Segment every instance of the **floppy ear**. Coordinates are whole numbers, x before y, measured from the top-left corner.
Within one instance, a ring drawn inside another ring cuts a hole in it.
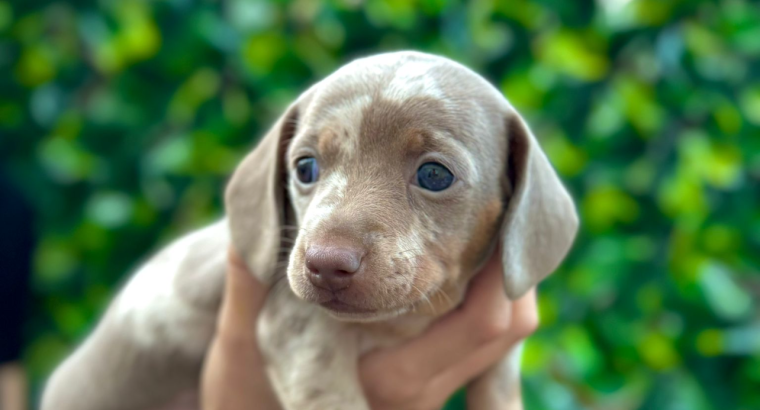
[[[517,299],[556,269],[569,250],[574,240],[578,227],[578,218],[573,201],[533,135],[521,117],[516,112],[510,112],[506,119],[506,126],[508,146],[507,171],[512,187],[512,194],[505,213],[502,228],[502,255],[505,289],[509,299]]]
[[[254,150],[239,164],[226,189],[225,202],[233,245],[256,277],[264,283],[269,283],[273,277],[280,258],[285,256],[280,251],[289,247],[284,244],[283,228],[288,217],[293,214],[287,191],[287,173],[285,165],[285,157],[289,143],[295,134],[299,117],[299,109],[297,101],[286,112],[260,141]]]

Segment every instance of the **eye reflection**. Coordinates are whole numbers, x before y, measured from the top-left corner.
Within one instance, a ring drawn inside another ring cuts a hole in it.
[[[315,158],[311,157],[305,157],[297,160],[296,170],[297,176],[300,181],[305,184],[309,184],[313,183],[318,179],[319,169],[318,164]]]
[[[453,173],[440,163],[433,162],[429,162],[421,165],[417,172],[417,180],[420,187],[435,192],[444,190],[450,187],[454,180]]]

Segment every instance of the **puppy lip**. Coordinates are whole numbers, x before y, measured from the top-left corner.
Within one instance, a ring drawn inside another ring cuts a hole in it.
[[[329,299],[331,300],[319,303],[323,307],[337,312],[344,313],[373,313],[377,311],[363,308],[343,302],[336,298]]]

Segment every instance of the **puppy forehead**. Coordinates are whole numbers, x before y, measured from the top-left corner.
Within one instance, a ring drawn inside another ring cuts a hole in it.
[[[333,148],[350,149],[355,148],[359,142],[377,142],[378,137],[387,143],[395,140],[417,144],[425,140],[440,140],[444,134],[457,138],[466,136],[471,133],[465,128],[470,121],[463,111],[451,109],[444,99],[426,95],[411,94],[401,102],[396,98],[386,98],[386,93],[382,90],[372,94],[354,95],[339,101],[333,101],[331,105],[317,103],[310,111],[304,120],[305,127],[300,138],[321,148]]]
[[[452,151],[464,149],[470,153],[482,157],[483,151],[494,152],[498,147],[491,142],[482,142],[500,134],[500,112],[505,109],[503,96],[481,77],[465,67],[444,58],[417,53],[399,52],[359,59],[343,67],[314,87],[311,100],[304,110],[300,128],[294,145],[308,144],[330,163],[371,155],[394,156],[411,151],[438,151],[442,147]]]
[[[359,142],[358,137],[361,132],[361,123],[366,107],[373,103],[370,95],[355,95],[333,104],[325,106],[324,111],[318,118],[315,125],[316,130],[317,146],[319,150],[324,155],[341,152],[351,155],[357,150]]]
[[[446,104],[444,91],[433,73],[434,68],[439,65],[437,62],[427,61],[413,61],[400,65],[393,73],[392,79],[386,88],[382,92],[383,97],[392,100],[402,102],[412,98],[423,96],[435,98],[442,101]]]
[[[447,126],[455,137],[475,134],[483,134],[483,130],[465,129],[476,124],[481,128],[493,122],[494,113],[502,109],[503,97],[484,79],[465,67],[444,58],[417,53],[389,53],[388,54],[357,60],[343,67],[317,85],[314,91],[314,96],[304,119],[318,128],[339,122],[351,131],[359,131],[361,125],[367,125],[367,117],[385,117],[386,123],[390,118],[389,113],[394,112],[398,123],[424,123],[426,119],[429,125]]]

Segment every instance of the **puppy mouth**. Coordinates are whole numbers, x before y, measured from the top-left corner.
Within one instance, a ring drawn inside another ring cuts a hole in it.
[[[377,299],[379,285],[366,279],[358,278],[342,287],[340,283],[331,287],[321,283],[316,283],[308,278],[309,273],[305,269],[296,273],[290,272],[289,276],[294,277],[290,285],[298,297],[323,309],[332,316],[342,320],[365,322],[371,322],[394,318],[410,312],[420,311],[425,314],[434,313],[438,311],[431,300],[436,292],[441,288],[441,284],[437,283],[411,284],[407,284],[396,289],[396,297],[391,301]],[[394,271],[395,276],[401,276],[400,272]]]
[[[325,308],[338,313],[359,314],[371,314],[377,311],[373,309],[367,309],[343,302],[336,297],[334,297],[324,302],[321,302],[320,305]]]
[[[388,319],[402,315],[409,312],[413,312],[430,304],[429,296],[436,292],[438,288],[435,288],[421,294],[418,300],[412,301],[399,306],[383,308],[381,309],[376,308],[372,309],[345,302],[340,298],[340,291],[334,292],[324,301],[317,301],[317,304],[337,317],[349,320],[366,321],[375,321]],[[431,311],[435,311],[435,308],[431,307]]]

